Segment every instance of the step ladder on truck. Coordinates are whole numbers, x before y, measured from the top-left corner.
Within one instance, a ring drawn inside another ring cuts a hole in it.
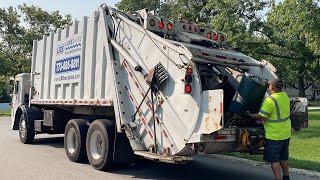
[[[237,117],[237,111],[251,108],[245,97],[254,96],[260,106],[264,96],[268,94],[266,80],[275,78],[275,68],[266,61],[259,62],[226,46],[227,34],[201,27],[195,24],[164,19],[149,12],[145,9],[133,13],[125,13],[102,4],[90,17],[83,17],[80,22],[75,20],[73,24],[34,42],[32,56],[31,73],[18,74],[15,79],[13,98],[12,121],[12,130],[19,130],[20,141],[25,144],[33,142],[35,135],[45,133],[55,134],[64,133],[64,145],[67,156],[71,161],[80,162],[88,160],[95,169],[108,170],[116,163],[130,162],[138,156],[157,161],[172,163],[185,163],[192,160],[191,155],[198,154],[206,154],[239,150],[247,150],[253,147],[260,148],[263,137],[261,126],[240,126],[245,119],[237,118],[227,122],[226,118]],[[256,93],[252,86],[260,90]]]

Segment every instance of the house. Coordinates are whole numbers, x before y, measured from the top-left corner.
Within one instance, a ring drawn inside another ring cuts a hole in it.
[[[290,98],[300,97],[299,96],[299,90],[286,85],[284,85],[284,87],[283,91],[287,93]],[[306,97],[308,100],[315,99],[314,97],[314,93],[313,86],[311,86],[305,91]],[[319,93],[318,98],[320,98],[320,87],[318,87],[319,89],[317,92]]]
[[[313,93],[313,99],[317,101],[320,101],[320,84],[316,84],[316,83],[312,85]]]

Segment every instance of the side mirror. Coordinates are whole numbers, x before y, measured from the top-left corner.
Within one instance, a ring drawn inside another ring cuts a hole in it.
[[[10,77],[9,81],[9,85],[14,86],[14,78],[12,77]]]

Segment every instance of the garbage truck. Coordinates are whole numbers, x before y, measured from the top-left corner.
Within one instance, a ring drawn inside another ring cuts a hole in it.
[[[227,46],[227,34],[199,26],[193,23],[162,18],[145,9],[130,13],[126,13],[102,4],[90,17],[83,17],[80,21],[75,20],[72,24],[33,41],[31,72],[17,75],[14,80],[14,88],[12,104],[12,129],[19,131],[20,141],[25,144],[33,143],[35,135],[46,133],[51,134],[64,134],[64,146],[67,157],[74,162],[88,161],[97,170],[110,170],[114,164],[131,162],[138,157],[169,163],[185,163],[191,161],[194,154],[207,154],[234,151],[251,151],[262,147],[264,134],[263,127],[242,116],[241,111],[258,112],[263,100],[268,94],[268,80],[276,78],[276,69],[267,61],[258,61]]]

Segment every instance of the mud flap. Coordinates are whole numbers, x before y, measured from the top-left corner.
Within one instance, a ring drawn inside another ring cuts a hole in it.
[[[130,163],[135,161],[136,157],[137,156],[135,156],[129,141],[125,133],[118,133],[116,132],[115,144],[113,158],[115,163]]]

